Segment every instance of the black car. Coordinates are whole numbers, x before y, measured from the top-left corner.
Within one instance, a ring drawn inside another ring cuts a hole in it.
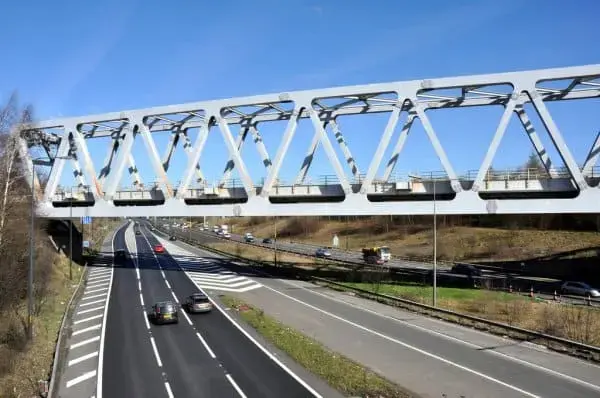
[[[187,297],[187,298],[183,306],[187,312],[192,313],[201,313],[210,312],[212,309],[212,304],[209,299],[205,294],[201,293],[195,293]]]
[[[114,259],[115,265],[121,265],[123,261],[125,261],[127,257],[127,253],[126,250],[122,249],[118,249],[114,251]]]
[[[178,323],[178,311],[177,307],[173,302],[169,301],[165,301],[163,302],[159,302],[153,305],[149,315],[151,321],[156,324],[174,323]]]
[[[460,263],[453,266],[451,271],[452,273],[466,275],[470,277],[481,277],[482,275],[482,271],[478,268],[473,265],[469,264],[466,264]]]
[[[141,232],[138,230],[136,230],[135,233],[137,235],[141,235]]]
[[[271,238],[266,238],[264,239],[263,239],[262,243],[265,244],[271,244],[275,241]]]
[[[176,236],[172,235],[169,237],[170,242],[171,241],[175,241],[177,240]]]

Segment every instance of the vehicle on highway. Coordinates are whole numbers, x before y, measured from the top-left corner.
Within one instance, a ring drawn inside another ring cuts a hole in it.
[[[271,244],[275,241],[271,238],[264,238],[262,242],[264,244]]]
[[[249,232],[245,234],[245,241],[250,243],[254,242],[254,235],[253,237],[252,233]]]
[[[213,231],[214,233],[218,233],[219,232],[219,228],[216,224],[214,227],[213,225]]]
[[[160,253],[161,254],[165,252],[164,246],[162,244],[158,244],[154,246],[154,252],[158,254]]]
[[[114,251],[114,265],[117,266],[121,266],[127,258],[127,251],[124,249],[118,249]]]
[[[386,262],[391,260],[391,253],[389,247],[385,246],[380,246],[382,247],[377,247],[363,248],[362,251],[364,261],[368,264],[376,264],[380,265]]]
[[[135,235],[141,235],[141,231],[140,230],[136,230],[135,233]]]
[[[212,311],[212,304],[206,295],[202,293],[194,293],[186,298],[186,300],[183,305],[186,311],[192,313],[204,313]]]
[[[450,273],[465,275],[472,277],[477,276],[475,277],[480,277],[483,275],[481,270],[473,265],[471,264],[467,264],[462,263],[458,264],[455,264],[452,268]]]
[[[169,237],[170,242],[171,241],[175,241],[177,240],[176,236],[172,235]]]
[[[331,257],[332,254],[331,253],[327,248],[318,248],[315,253],[315,256],[321,258],[327,258]]]
[[[222,235],[223,237],[228,239],[231,238],[231,234],[229,232],[225,231]]]
[[[562,284],[561,289],[561,294],[583,295],[582,296],[600,297],[600,291],[597,289],[592,287],[586,283],[582,282],[574,281],[567,281]]]
[[[153,323],[157,324],[174,323],[178,323],[178,313],[177,306],[173,302],[169,301],[162,301],[154,304],[149,314],[150,319]]]

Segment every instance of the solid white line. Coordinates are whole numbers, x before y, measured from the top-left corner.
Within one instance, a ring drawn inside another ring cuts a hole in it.
[[[77,377],[66,382],[66,387],[68,388],[73,386],[81,382],[96,376],[96,370],[94,370],[83,374]]]
[[[419,348],[403,342],[394,338],[373,330],[329,312],[307,303],[288,295],[268,286],[263,286],[266,288],[293,301],[297,302],[314,310],[322,313],[340,321],[377,336],[389,341],[393,342],[406,348],[460,369],[513,390],[533,398],[541,398],[541,397],[512,385],[467,367],[451,361],[447,359]]]
[[[173,297],[177,304],[178,302],[179,304],[179,301],[177,297],[173,291],[171,289],[171,293]]]
[[[68,366],[71,366],[81,362],[98,356],[98,351],[94,351],[94,352],[84,355],[75,359],[71,360],[68,362]]]
[[[162,363],[158,352],[157,347],[155,342],[154,337],[150,337],[151,343],[156,359],[157,363],[159,367],[162,367]]]
[[[139,267],[137,262],[137,258],[135,262],[136,270],[136,274],[137,280],[140,280],[140,274]]]
[[[79,307],[83,307],[88,306],[95,304],[102,303],[100,302],[104,302],[108,299],[106,298],[102,298],[104,299],[97,300],[82,304],[79,304]]]
[[[96,394],[96,398],[102,398],[103,388],[103,369],[104,349],[106,329],[107,315],[109,307],[110,300],[112,288],[112,284],[114,275],[114,268],[115,264],[113,255],[111,272],[106,301],[104,305],[105,305],[101,331],[101,336],[99,348],[98,371]],[[123,226],[115,231],[111,243],[111,250],[114,254],[114,243],[117,233],[123,229]],[[125,227],[125,231],[126,230],[129,226]],[[131,222],[128,224],[131,225]]]
[[[234,388],[242,398],[246,398],[246,396],[241,389],[234,380],[230,374],[226,374],[226,376],[227,380],[231,383]]]
[[[100,339],[99,335],[94,337],[90,338],[77,343],[73,344],[70,345],[69,349],[74,349],[93,342],[101,340]]]
[[[155,254],[154,256],[158,264],[161,269],[161,273],[162,277],[166,279],[166,276],[160,265],[160,264]],[[146,237],[144,236],[146,239],[146,240],[150,246],[151,246]]]
[[[138,281],[138,289],[141,293],[142,288],[141,281]]]
[[[211,357],[211,358],[215,359],[216,357],[216,356],[212,350],[202,336],[197,332],[196,334],[199,339],[206,349]]]
[[[150,329],[150,324],[149,322],[147,313],[144,311],[142,311],[142,312],[144,316],[145,323],[148,330]]]
[[[187,321],[190,326],[193,325],[193,324],[190,318],[184,309],[183,311],[182,309],[182,314],[183,314]]]
[[[168,397],[170,398],[174,398],[174,396],[172,392],[171,388],[168,382],[165,382],[164,384],[167,391]]]
[[[111,269],[109,268],[101,270],[97,271],[95,271],[90,273],[90,277],[95,277],[109,274],[111,271]]]
[[[359,309],[377,316],[388,319],[415,329],[466,345],[466,346],[477,349],[483,349],[484,347],[450,335],[443,333],[418,325],[384,314],[375,311],[365,307],[347,302],[341,299],[308,289],[290,282],[284,282],[293,286],[298,287],[309,292],[354,308]],[[534,363],[528,362],[519,358],[494,350],[487,350],[488,353],[506,358],[506,359],[520,363],[574,382],[596,390],[600,390],[600,386],[591,383],[553,370]],[[503,338],[498,338],[504,341],[514,343],[516,342]],[[462,328],[457,325],[453,325],[458,329]],[[469,333],[474,331],[469,329]],[[488,338],[490,336],[484,333]],[[438,320],[431,320],[436,322]],[[430,319],[424,318],[429,321]]]
[[[108,287],[104,287],[106,288],[101,288],[92,290],[88,290],[83,293],[85,294],[94,293],[102,291],[108,290]]]
[[[74,325],[90,321],[91,320],[100,318],[104,315],[100,314],[98,315],[96,315],[79,320],[73,322]]]
[[[145,306],[143,297],[142,293],[139,294],[140,300],[142,307]]]
[[[98,325],[95,325],[78,330],[73,332],[72,334],[73,336],[88,332],[93,330],[100,329],[102,325],[100,324],[96,324]]]
[[[83,300],[88,300],[94,298],[102,297],[106,295],[103,293],[100,294],[98,294],[90,296],[85,296],[85,295],[80,299]]]
[[[168,281],[168,280],[165,279],[165,282],[168,288],[171,289],[171,287]]]
[[[90,309],[83,310],[76,313],[76,315],[80,315],[82,314],[91,312],[99,310],[104,309],[104,306],[100,306],[102,307],[97,307]]]

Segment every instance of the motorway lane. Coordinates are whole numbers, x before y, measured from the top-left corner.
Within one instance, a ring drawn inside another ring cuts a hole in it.
[[[597,366],[558,354],[534,348],[508,340],[407,313],[356,298],[340,299],[342,292],[336,300],[328,296],[327,289],[317,288],[313,285],[265,278],[260,280],[264,288],[241,294],[243,298],[259,300],[268,307],[280,302],[285,309],[284,314],[304,314],[301,319],[306,323],[318,318],[314,331],[325,318],[333,319],[338,324],[327,323],[326,329],[330,330],[332,344],[342,339],[348,348],[354,342],[343,339],[358,329],[363,334],[354,338],[362,340],[358,348],[368,347],[367,353],[379,352],[380,358],[375,358],[373,367],[381,369],[402,378],[397,372],[410,372],[423,367],[422,374],[438,370],[439,379],[434,388],[444,383],[449,390],[462,386],[458,390],[479,396],[582,397],[600,396],[600,387],[597,381],[600,370]],[[354,300],[363,306],[378,305],[377,311],[366,311],[347,300]],[[409,359],[410,367],[406,369],[407,364],[397,358]],[[197,255],[209,256],[200,250],[194,250]],[[282,308],[273,311],[282,315]],[[178,242],[174,242],[180,247],[188,247]],[[382,316],[388,310],[392,315]],[[450,378],[457,370],[459,375]],[[393,368],[394,357],[397,365]]]
[[[226,372],[232,376],[243,393],[248,397],[273,397],[279,398],[283,396],[291,398],[310,397],[316,396],[264,353],[236,328],[217,308],[211,312],[207,314],[190,315],[194,330],[200,333],[216,357],[215,364],[219,363]],[[168,253],[157,257],[170,285],[181,302],[187,296],[199,290],[180,268],[176,261]],[[144,235],[138,239],[138,250],[143,253],[153,245],[159,243],[156,239],[145,227],[140,227]],[[191,330],[185,319],[180,319],[180,323],[184,325]],[[142,240],[146,244],[142,250]]]
[[[127,398],[134,397],[163,398],[168,396],[164,386],[162,372],[155,360],[143,317],[143,309],[137,296],[137,281],[134,263],[129,259],[120,267],[115,268],[106,328],[103,373],[103,397]],[[125,227],[115,235],[115,250],[122,249],[127,249],[125,241]]]

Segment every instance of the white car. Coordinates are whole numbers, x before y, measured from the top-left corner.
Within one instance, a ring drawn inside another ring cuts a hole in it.
[[[223,235],[224,238],[231,238],[231,234],[228,232],[224,232]]]

